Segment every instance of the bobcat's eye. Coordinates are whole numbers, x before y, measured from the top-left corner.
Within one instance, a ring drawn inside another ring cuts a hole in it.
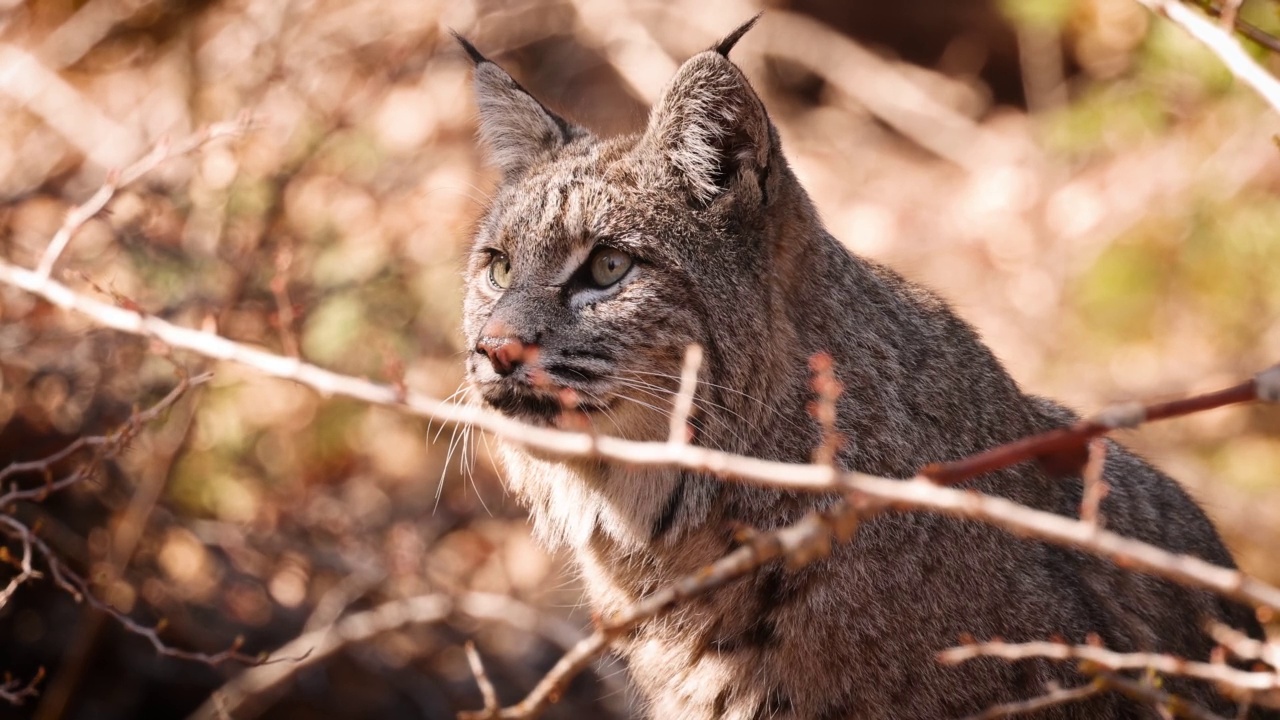
[[[490,263],[488,273],[490,282],[496,289],[504,289],[508,288],[511,278],[511,264],[509,258],[504,254],[495,254]]]
[[[619,281],[632,266],[633,260],[629,255],[615,248],[607,247],[600,247],[594,251],[588,261],[591,280],[595,285],[601,288],[607,287]]]

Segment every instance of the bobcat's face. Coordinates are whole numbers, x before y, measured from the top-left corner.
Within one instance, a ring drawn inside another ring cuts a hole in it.
[[[604,429],[631,435],[649,435],[646,429],[660,430],[679,374],[685,347],[703,340],[686,254],[690,244],[672,236],[671,225],[662,221],[662,198],[641,184],[629,144],[580,138],[500,189],[477,234],[468,264],[465,332],[470,350],[466,364],[470,382],[489,406],[526,421],[553,422],[566,407],[583,412]]]
[[[703,379],[715,379],[728,363],[716,354],[716,338],[735,317],[759,318],[766,265],[761,249],[772,148],[777,145],[762,106],[739,71],[717,50],[691,58],[673,79],[651,115],[648,130],[636,136],[602,140],[552,114],[500,69],[463,43],[477,63],[475,74],[482,140],[504,178],[477,233],[467,267],[468,290],[464,308],[468,381],[486,405],[525,421],[564,425],[568,408],[585,414],[599,430],[631,438],[656,440],[664,435],[686,348],[694,342],[708,347]]]

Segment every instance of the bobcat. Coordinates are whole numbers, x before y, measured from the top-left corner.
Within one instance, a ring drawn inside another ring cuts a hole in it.
[[[813,398],[807,360],[819,351],[831,354],[845,391],[838,401],[839,467],[906,478],[927,462],[953,459],[1074,421],[1069,410],[1022,392],[971,328],[939,298],[878,264],[852,255],[827,232],[783,156],[776,129],[745,76],[726,56],[754,20],[683,64],[663,91],[640,135],[603,139],[557,115],[459,36],[473,62],[481,142],[503,179],[478,227],[468,263],[464,321],[469,385],[480,401],[514,418],[547,426],[563,425],[565,391],[598,432],[639,440],[664,440],[686,346],[705,347],[692,420],[694,444],[775,460],[806,463],[823,433],[807,408]],[[1112,649],[1158,651],[1205,659],[1212,648],[1201,621],[1215,617],[1259,636],[1257,621],[1246,608],[1112,565],[1089,555],[1011,536],[983,525],[916,511],[876,516],[822,560],[797,570],[778,562],[638,627],[617,643],[654,719],[953,718],[1089,681],[1071,665],[1049,661],[938,663],[935,654],[967,634],[1018,641],[1055,638],[1081,643],[1093,632]],[[735,527],[777,528],[834,498],[734,484],[680,469],[635,469],[589,460],[562,460],[500,442],[508,483],[530,511],[536,534],[549,548],[566,547],[583,575],[591,607],[607,615],[723,556],[735,546]],[[1206,517],[1176,483],[1114,442],[1106,454],[1105,478],[1112,489],[1100,506],[1107,525],[1118,532],[1230,567],[1233,561]],[[966,486],[1067,516],[1077,514],[1083,490],[1079,477],[1053,478],[1026,463],[976,479]],[[1042,718],[1155,718],[1157,711],[1113,693],[1039,711]],[[1222,713],[1235,710],[1208,686],[1172,679],[1163,687]]]

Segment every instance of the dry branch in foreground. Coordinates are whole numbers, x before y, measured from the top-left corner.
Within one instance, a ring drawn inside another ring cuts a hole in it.
[[[150,315],[90,298],[59,282],[0,260],[0,280],[90,318],[101,326],[148,337],[209,358],[234,362],[273,377],[295,381],[326,395],[339,395],[446,423],[470,425],[516,443],[562,457],[589,457],[638,466],[678,467],[739,481],[808,492],[839,492],[855,494],[862,505],[932,511],[992,524],[1018,534],[1102,555],[1128,567],[1216,593],[1254,606],[1280,608],[1280,588],[1236,571],[1106,531],[1094,524],[1028,508],[1000,498],[941,486],[925,475],[903,480],[839,470],[828,465],[783,463],[727,453],[695,445],[637,441],[530,425],[473,405],[451,404],[429,395],[346,375],[228,339],[211,332],[182,327]],[[1221,405],[1224,394],[1233,402],[1280,400],[1280,364],[1233,388],[1177,401],[1178,413],[1161,414],[1160,418],[1184,415]],[[1001,453],[1010,464],[1033,458],[1041,443],[1057,448],[1060,430],[1014,443],[1023,449],[1013,453],[999,447],[983,454]],[[1131,413],[1130,405],[1102,412],[1098,417]]]
[[[332,372],[304,362],[228,340],[214,333],[181,327],[130,308],[122,308],[87,297],[54,280],[0,261],[0,281],[22,288],[54,304],[81,313],[103,326],[148,337],[210,358],[233,361],[272,376],[293,380],[327,395],[341,395],[449,423],[466,424],[485,429],[508,440],[565,457],[591,457],[642,466],[676,466],[735,480],[813,492],[841,491],[854,501],[829,521],[832,526],[856,520],[857,514],[880,510],[926,510],[993,524],[1012,532],[1107,557],[1128,568],[1160,576],[1193,587],[1209,590],[1256,607],[1280,608],[1280,589],[1243,573],[1122,536],[1088,522],[1028,508],[1002,498],[941,486],[925,475],[905,480],[879,477],[818,464],[791,464],[734,455],[683,443],[633,441],[529,425],[472,405],[456,405],[394,385],[381,384]],[[1055,431],[996,448],[979,456],[985,471],[1039,457],[1045,449],[1061,452],[1117,427],[1188,414],[1229,403],[1280,399],[1280,366],[1276,366],[1226,390],[1150,406],[1128,405],[1104,412],[1082,429]],[[606,647],[614,635],[607,631],[589,637],[590,645],[572,650],[529,697],[546,698]],[[830,533],[801,528],[810,518],[787,530],[812,539],[810,549],[830,541]],[[685,595],[669,588],[675,597],[625,614],[661,612]],[[607,628],[628,623],[626,617],[601,626]],[[976,461],[972,458],[958,461],[970,469]],[[747,563],[741,573],[757,566]]]

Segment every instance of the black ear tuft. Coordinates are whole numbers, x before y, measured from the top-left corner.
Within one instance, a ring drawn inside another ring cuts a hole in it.
[[[747,21],[717,43],[712,49],[722,56],[727,58],[729,53],[737,43],[759,20],[763,14],[763,10]]]
[[[472,43],[455,30],[450,30],[451,34],[454,38],[462,47],[473,62],[477,66],[483,63],[490,61],[478,51]]]
[[[667,84],[651,112],[644,142],[664,159],[667,167],[686,188],[694,205],[706,206],[723,193],[739,186],[740,179],[754,178],[752,195],[763,202],[763,185],[774,143],[770,121],[762,103],[741,71],[724,55],[753,23],[754,19],[741,27],[711,50],[702,52],[685,62]]]
[[[453,35],[474,63],[474,84],[479,115],[479,136],[491,163],[500,169],[507,180],[516,178],[541,158],[545,158],[576,138],[588,135],[587,131],[569,123],[544,106],[497,64],[486,58],[466,39],[454,31]]]

